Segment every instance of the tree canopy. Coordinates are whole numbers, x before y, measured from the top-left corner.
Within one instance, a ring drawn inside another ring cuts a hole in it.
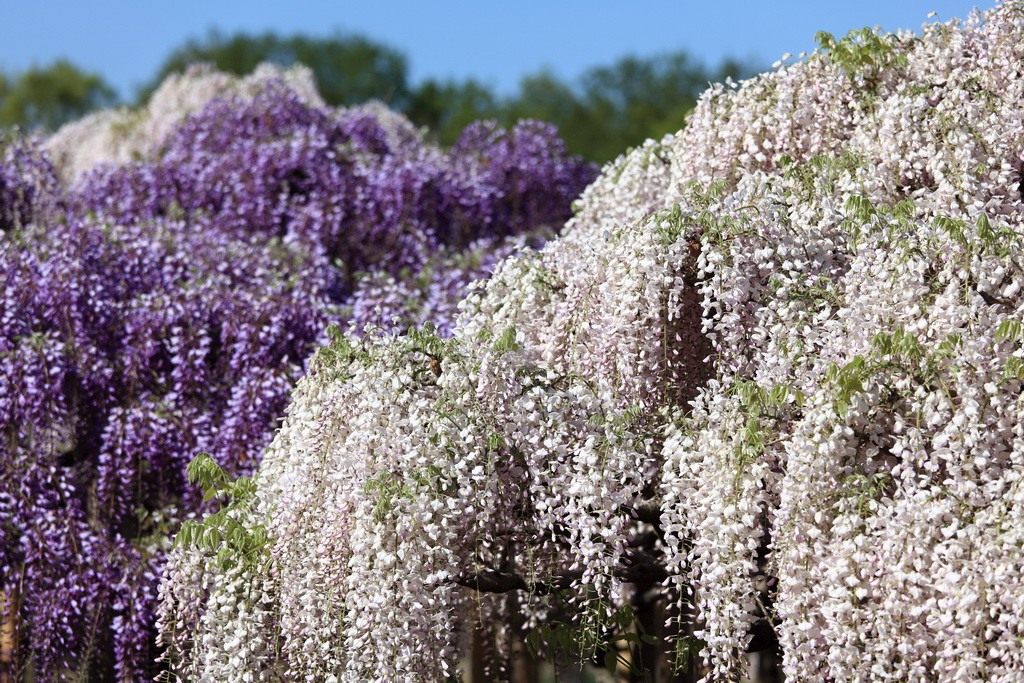
[[[321,37],[273,33],[227,35],[213,30],[202,38],[193,38],[171,52],[148,83],[136,95],[136,105],[144,103],[167,75],[183,71],[191,64],[205,62],[226,73],[242,76],[266,62],[286,67],[300,63],[310,68],[324,101],[333,106],[355,105],[375,99],[404,114],[417,125],[426,127],[444,145],[452,145],[470,122],[484,118],[494,119],[506,127],[526,118],[545,120],[558,126],[571,152],[605,163],[649,138],[657,138],[678,129],[708,83],[755,72],[753,66],[729,58],[712,69],[682,50],[649,56],[627,55],[608,65],[596,66],[570,80],[546,69],[524,76],[515,92],[502,96],[482,80],[429,78],[417,84],[410,83],[408,58],[396,48],[357,34],[336,33]],[[92,110],[117,103],[117,94],[100,75],[82,70],[64,59],[14,75],[0,74],[0,126],[53,129]]]
[[[362,36],[336,33],[327,37],[312,37],[300,35],[281,36],[271,32],[255,35],[240,33],[228,36],[212,30],[204,39],[191,39],[169,55],[152,80],[139,94],[143,100],[167,75],[184,70],[190,63],[209,62],[222,71],[241,76],[250,73],[263,61],[285,66],[301,63],[309,67],[315,76],[322,96],[328,104],[337,105],[359,104],[371,99],[379,99],[402,110],[407,103],[409,96],[407,59],[404,54],[388,46]]]
[[[682,50],[647,57],[625,56],[612,64],[589,69],[571,82],[546,69],[523,77],[516,92],[502,98],[488,85],[476,79],[428,79],[415,86],[409,82],[407,57],[394,48],[362,36],[337,33],[326,37],[236,34],[228,37],[213,31],[202,39],[193,39],[171,53],[141,97],[145,97],[163,78],[196,62],[208,62],[223,71],[239,75],[249,73],[262,61],[288,66],[299,62],[311,68],[325,102],[334,105],[350,105],[377,98],[407,115],[415,124],[428,127],[442,144],[453,144],[469,122],[490,117],[507,126],[527,117],[553,122],[562,132],[571,151],[603,163],[629,148],[678,129],[708,83],[753,72],[752,66],[728,59],[712,70]]]
[[[100,75],[80,69],[66,59],[60,59],[47,66],[30,68],[13,76],[0,73],[0,127],[19,126],[30,130],[39,128],[52,129],[77,118],[94,109],[112,105],[116,100],[116,92]]]

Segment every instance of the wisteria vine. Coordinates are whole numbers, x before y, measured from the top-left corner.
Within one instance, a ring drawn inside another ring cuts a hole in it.
[[[173,115],[176,100],[151,102],[147,112],[160,111],[176,124],[156,125],[138,160],[83,167],[53,151],[57,166],[34,140],[9,140],[0,157],[0,601],[9,669],[44,681],[71,677],[146,680],[157,672],[154,626],[157,584],[171,537],[181,521],[205,509],[201,493],[187,482],[186,464],[201,451],[235,477],[256,467],[311,353],[333,324],[354,334],[395,332],[428,323],[449,330],[455,305],[470,281],[487,275],[501,255],[544,240],[570,215],[570,202],[596,173],[590,165],[569,155],[552,127],[528,120],[507,131],[486,123],[473,124],[453,150],[438,149],[405,120],[374,105],[338,111],[320,106],[279,78],[266,76]],[[175,93],[189,92],[188,76],[173,80]]]
[[[251,484],[216,523],[194,525],[173,552],[161,591],[161,635],[173,674],[221,680],[445,680],[456,672],[472,638],[493,679],[512,677],[517,638],[550,655],[561,648],[619,671],[642,660],[650,673],[666,661],[690,679],[737,681],[746,673],[748,649],[775,650],[788,680],[1019,680],[1024,673],[1024,573],[1020,572],[1024,529],[1024,268],[1021,245],[1024,231],[1024,2],[1009,1],[962,21],[926,24],[922,34],[861,31],[839,39],[823,34],[813,55],[743,83],[713,85],[681,132],[633,151],[605,169],[558,240],[506,259],[487,283],[473,289],[449,340],[425,331],[386,339],[338,337],[318,354]],[[235,553],[216,524],[228,521],[251,541]]]

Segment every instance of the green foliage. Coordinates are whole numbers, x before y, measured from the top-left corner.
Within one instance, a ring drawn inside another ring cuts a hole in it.
[[[570,150],[599,162],[607,161],[650,138],[657,139],[682,127],[685,118],[709,83],[747,75],[753,71],[751,66],[727,59],[715,69],[709,69],[684,52],[674,52],[646,58],[626,56],[610,65],[589,69],[575,82],[569,84],[547,71],[528,76],[521,81],[519,93],[506,103],[500,118],[506,122],[523,117],[537,118],[555,123],[565,137]]]
[[[503,435],[497,432],[491,432],[487,438],[487,447],[489,451],[495,452],[499,452],[507,447],[507,444]]]
[[[933,219],[933,226],[951,241],[963,248],[967,255],[990,255],[1006,258],[1018,252],[1022,246],[1020,236],[1006,224],[993,224],[987,215],[982,214],[976,219],[973,230],[966,220],[945,216],[938,216]],[[914,230],[912,222],[917,210],[913,201],[909,198],[890,205],[874,205],[865,197],[858,195],[850,195],[844,205],[846,216],[844,226],[853,237],[855,243],[863,235],[865,226],[874,223],[884,229],[888,238],[899,243]],[[815,191],[812,186],[805,189],[811,194]]]
[[[933,225],[953,242],[962,247],[968,259],[976,255],[985,256],[993,256],[1003,259],[1009,258],[1019,252],[1024,244],[1015,230],[1005,224],[994,224],[987,215],[982,214],[976,219],[973,230],[966,220],[943,216],[936,217]]]
[[[750,223],[751,218],[756,219],[761,211],[753,205],[740,207],[745,213],[737,216],[719,210],[718,203],[725,193],[725,183],[719,180],[711,183],[705,187],[695,182],[690,183],[686,190],[687,202],[694,210],[689,219],[697,228],[696,232],[703,241],[711,244],[722,245],[731,240],[743,236],[752,236],[756,234]],[[724,249],[726,260],[730,260],[729,249]]]
[[[409,86],[407,60],[401,52],[361,36],[337,34],[328,37],[282,36],[272,33],[224,36],[214,31],[202,39],[190,41],[170,54],[153,80],[139,95],[142,102],[165,77],[195,62],[209,62],[224,71],[240,75],[251,72],[261,61],[288,66],[299,62],[311,68],[326,103],[344,106],[378,98],[408,116],[412,121],[433,131],[442,144],[453,144],[467,124],[488,117],[508,126],[525,117],[553,122],[563,134],[570,150],[599,162],[607,161],[649,138],[656,139],[679,129],[709,82],[748,75],[756,70],[750,65],[727,59],[711,70],[682,51],[645,58],[627,56],[610,65],[591,68],[574,81],[567,81],[546,70],[524,76],[515,95],[500,97],[478,80],[428,79],[416,87]]]
[[[416,349],[420,350],[428,355],[439,356],[445,352],[448,342],[438,334],[436,326],[431,323],[426,323],[422,327],[412,328],[408,331],[406,335],[410,342]]]
[[[405,113],[412,121],[435,132],[440,142],[446,145],[452,145],[466,126],[477,120],[503,118],[499,101],[491,89],[476,80],[470,79],[463,81],[428,79],[411,91]]]
[[[634,676],[642,676],[647,670],[641,658],[641,646],[660,643],[658,638],[645,632],[630,606],[615,608],[600,599],[587,600],[587,606],[578,617],[570,621],[556,619],[539,623],[526,634],[525,644],[535,656],[555,662],[583,664],[589,661],[599,661],[608,672],[627,672]]]
[[[499,354],[503,354],[518,350],[520,346],[517,341],[516,336],[516,331],[514,327],[510,326],[503,330],[501,334],[496,340],[493,347],[495,352]]]
[[[691,666],[691,664],[698,661],[699,654],[705,645],[703,641],[693,636],[687,636],[675,639],[673,643],[672,664],[672,670],[677,673],[688,670]]]
[[[774,417],[791,403],[797,406],[801,406],[805,398],[803,393],[799,390],[785,385],[778,384],[766,389],[755,382],[750,380],[739,380],[732,386],[731,393],[739,398],[741,407],[744,413],[753,417],[769,416]]]
[[[739,380],[731,386],[729,393],[738,399],[740,416],[745,418],[742,429],[737,432],[732,451],[730,464],[734,469],[733,494],[738,496],[743,475],[752,464],[762,457],[771,436],[771,423],[763,421],[779,419],[787,412],[801,407],[805,399],[804,393],[795,388],[779,384],[766,388],[751,380]]]
[[[1017,232],[1006,225],[993,226],[986,214],[981,214],[976,221],[976,231],[978,247],[981,253],[994,255],[1002,258],[1006,258],[1020,252],[1022,246],[1021,239]]]
[[[868,221],[877,214],[875,208],[868,198],[858,195],[852,195],[845,201],[845,208],[848,215],[863,223]]]
[[[996,333],[996,337],[997,341],[1004,341],[1019,342],[1024,341],[1024,322],[1018,319],[1006,319],[1001,322],[997,328]]]
[[[842,482],[838,493],[841,498],[854,498],[859,515],[862,519],[870,516],[872,511],[873,503],[881,498],[893,484],[893,478],[887,473],[881,472],[869,475],[863,474],[853,474],[846,477]]]
[[[139,94],[139,101],[144,101],[167,75],[184,70],[188,65],[199,62],[211,63],[221,71],[238,75],[248,74],[263,61],[289,67],[300,62],[310,68],[315,76],[320,93],[326,102],[333,105],[352,105],[376,98],[400,109],[406,107],[410,95],[407,79],[407,58],[399,51],[361,36],[338,34],[320,38],[299,35],[281,36],[271,32],[255,35],[239,33],[228,37],[212,30],[205,38],[191,40],[171,53],[148,86]]]
[[[682,236],[688,227],[688,223],[682,212],[681,204],[676,203],[670,209],[657,215],[653,221],[657,231],[659,241],[662,245],[667,247],[676,243]]]
[[[940,342],[935,351],[931,356],[934,361],[939,362],[953,358],[957,349],[960,345],[962,341],[962,336],[957,333],[950,333]]]
[[[199,521],[189,520],[183,523],[174,541],[176,547],[183,546],[198,548],[212,554],[217,565],[224,571],[241,563],[246,564],[256,563],[264,554],[268,541],[267,529],[261,524],[249,525],[240,520],[248,509],[256,492],[256,484],[248,477],[231,478],[209,455],[204,453],[195,457],[188,465],[187,474],[190,483],[202,488],[204,501],[218,500],[222,503],[220,509]]]
[[[939,215],[934,221],[937,228],[943,232],[954,242],[964,247],[968,246],[968,241],[966,233],[966,223],[962,220]]]
[[[408,60],[401,51],[363,36],[337,33],[322,37],[273,33],[225,35],[213,30],[204,37],[190,40],[170,53],[151,80],[137,93],[136,104],[142,104],[168,75],[183,71],[193,63],[208,63],[225,72],[245,76],[264,61],[287,67],[302,63],[311,69],[322,97],[330,105],[354,105],[376,98],[408,116],[415,124],[427,127],[443,145],[453,144],[467,125],[479,119],[494,119],[506,127],[525,117],[551,122],[559,128],[570,151],[598,162],[606,162],[650,138],[658,139],[679,129],[709,82],[748,76],[757,70],[751,65],[728,59],[710,69],[682,51],[647,57],[626,56],[609,65],[590,68],[575,80],[565,80],[546,70],[524,76],[516,93],[502,98],[480,81],[427,79],[414,88],[409,82]],[[64,60],[42,69],[31,69],[13,80],[0,73],[0,125],[53,128],[95,109],[116,103],[114,91],[97,75],[83,72]]]
[[[1024,342],[1024,321],[1012,318],[1002,321],[996,329],[996,341],[1018,344]],[[1004,374],[1007,379],[1024,381],[1024,358],[1017,356],[1010,356],[1005,363]]]
[[[864,382],[874,373],[874,368],[864,356],[858,355],[841,367],[833,364],[826,373],[826,380],[834,386],[836,392],[833,399],[833,405],[837,415],[842,416],[846,415],[854,397],[864,390]]]
[[[440,336],[435,326],[431,323],[427,323],[423,327],[410,329],[404,337],[405,353],[413,355],[414,361],[411,366],[413,375],[417,381],[432,384],[436,382],[437,377],[441,374],[442,362],[447,359],[458,359],[457,342]]]
[[[40,129],[52,130],[87,113],[95,108],[113,105],[116,101],[116,95],[113,89],[97,74],[81,70],[63,58],[45,67],[32,67],[14,77],[0,75],[0,127],[18,126],[29,130]]]
[[[829,32],[820,32],[816,34],[815,39],[821,51],[829,55],[832,61],[842,68],[851,79],[859,77],[869,81],[882,72],[905,65],[907,60],[906,54],[901,50],[896,36],[889,34],[881,34],[869,28],[862,28],[850,32],[841,39],[837,39]]]
[[[1007,379],[1011,379],[1024,381],[1024,358],[1013,356],[1007,359],[1004,372]]]
[[[375,496],[375,500],[372,513],[375,521],[380,522],[385,521],[394,508],[395,501],[399,498],[411,498],[413,494],[413,489],[405,483],[402,479],[390,472],[382,472],[365,483],[364,488],[367,493]]]
[[[728,59],[715,69],[708,69],[683,51],[646,58],[627,56],[610,65],[589,69],[574,81],[567,81],[546,70],[524,76],[515,95],[501,99],[479,82],[472,79],[460,82],[428,80],[412,91],[405,113],[415,122],[433,129],[442,143],[451,145],[467,123],[480,118],[492,118],[507,126],[526,117],[552,122],[559,128],[571,151],[598,162],[607,162],[649,138],[658,139],[679,129],[700,95],[711,82],[748,75],[754,71],[753,67]]]
[[[368,480],[364,485],[364,490],[375,498],[372,513],[374,520],[379,523],[386,521],[395,508],[396,502],[400,499],[412,499],[419,491],[428,490],[441,494],[445,492],[442,469],[435,464],[412,471],[407,478],[389,471],[383,471]]]
[[[924,359],[926,354],[924,349],[915,336],[907,332],[900,326],[892,332],[879,332],[871,340],[872,346],[878,355],[892,358],[898,361],[904,361],[910,363],[915,363]]]
[[[740,432],[734,447],[734,463],[736,467],[736,477],[734,484],[738,488],[740,476],[750,464],[755,462],[763,453],[767,443],[767,435],[763,429],[759,418],[755,416],[749,416]]]
[[[365,363],[370,360],[370,355],[358,342],[354,342],[336,325],[332,325],[327,329],[328,343],[318,350],[310,367],[326,374],[333,380],[342,381],[350,377],[352,364],[356,362]]]
[[[805,161],[799,163],[786,154],[780,160],[780,166],[786,179],[795,181],[797,185],[797,199],[801,202],[812,202],[817,196],[833,194],[840,179],[854,175],[857,170],[865,166],[866,161],[855,152],[846,151],[836,156],[823,154],[816,155]],[[863,201],[854,200],[854,209],[865,209]],[[851,211],[851,206],[847,203],[847,211]]]
[[[803,283],[797,281],[788,285],[788,297],[793,300],[802,299],[811,302],[817,309],[826,304],[836,308],[842,305],[843,301],[841,293],[833,280],[821,274],[812,281]],[[775,285],[775,277],[769,279],[770,285]]]
[[[588,418],[588,423],[595,428],[605,428],[607,434],[619,439],[624,438],[642,425],[648,413],[647,407],[641,404],[633,404],[620,411],[609,414],[602,412],[591,414]]]
[[[924,374],[930,375],[935,369],[928,364],[931,359],[916,337],[899,327],[892,332],[879,332],[871,338],[872,351],[868,356],[858,355],[843,366],[833,365],[826,371],[826,380],[835,387],[833,403],[837,415],[845,416],[855,396],[864,391],[867,380],[886,367],[900,368],[923,379]],[[948,344],[956,344],[955,340],[947,339],[947,347],[939,347],[949,349]]]
[[[832,364],[826,372],[825,380],[834,387],[833,405],[837,415],[846,416],[854,397],[865,390],[865,385],[870,378],[886,370],[893,370],[908,375],[921,384],[931,386],[936,384],[945,363],[953,357],[962,340],[960,334],[952,333],[941,340],[934,351],[930,351],[913,335],[900,326],[891,332],[878,332],[871,339],[871,351],[866,355],[858,355],[844,365]]]

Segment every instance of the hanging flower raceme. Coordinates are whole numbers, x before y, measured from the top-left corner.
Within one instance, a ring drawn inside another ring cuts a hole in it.
[[[498,255],[545,240],[570,214],[570,202],[594,175],[591,166],[568,154],[552,127],[526,122],[512,129],[470,134],[464,151],[439,150],[402,118],[371,106],[338,111],[315,105],[278,79],[208,100],[151,145],[149,158],[92,168],[67,187],[37,144],[18,140],[5,148],[0,170],[0,568],[0,605],[15,640],[12,666],[47,681],[72,674],[140,681],[155,674],[154,612],[157,584],[170,538],[182,520],[205,509],[201,494],[186,481],[186,465],[201,451],[234,476],[256,467],[312,351],[325,340],[330,323],[360,332],[370,322],[396,330],[431,322],[449,331],[456,303],[472,280],[489,275]],[[374,289],[363,281],[415,292],[394,311],[387,288]]]
[[[510,674],[517,638],[550,655],[657,668],[670,656],[692,677],[726,681],[743,677],[750,649],[776,651],[790,680],[1019,680],[1023,673],[1024,581],[1019,570],[1024,526],[1024,295],[1024,184],[1024,3],[1010,2],[961,22],[928,25],[921,35],[857,32],[839,40],[824,34],[814,55],[744,83],[712,86],[681,133],[643,146],[610,165],[584,195],[564,234],[539,251],[514,254],[466,299],[450,340],[426,333],[362,341],[338,334],[296,389],[286,420],[257,474],[236,493],[212,469],[196,476],[232,504],[180,537],[161,588],[160,629],[172,672],[221,680],[438,680],[453,674],[472,638],[495,678]],[[371,286],[398,308],[412,289],[381,280]]]

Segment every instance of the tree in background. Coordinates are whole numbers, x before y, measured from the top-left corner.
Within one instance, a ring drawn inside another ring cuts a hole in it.
[[[728,58],[715,69],[708,68],[683,51],[646,57],[626,56],[609,66],[591,68],[575,81],[566,82],[548,69],[528,75],[521,80],[518,92],[511,97],[499,99],[477,81],[426,82],[413,91],[411,106],[405,113],[416,123],[428,126],[443,144],[453,143],[467,122],[482,118],[496,118],[506,126],[526,117],[553,122],[560,130],[570,150],[596,161],[608,161],[649,138],[659,138],[678,129],[700,94],[710,83],[724,80],[728,77],[739,78],[756,71],[753,66]]]
[[[728,58],[712,70],[681,50],[649,57],[625,56],[609,66],[593,67],[571,82],[546,69],[523,78],[516,93],[502,97],[481,81],[428,79],[414,87],[409,84],[407,57],[400,51],[362,36],[337,33],[326,37],[281,36],[271,32],[255,35],[240,33],[228,36],[212,30],[205,38],[190,40],[169,55],[151,81],[139,91],[137,102],[145,101],[164,78],[197,62],[206,62],[225,72],[243,76],[265,61],[288,67],[299,62],[311,68],[325,102],[334,106],[354,105],[376,98],[408,116],[417,125],[427,127],[443,145],[452,145],[469,123],[486,117],[508,126],[525,117],[551,121],[561,130],[570,151],[603,163],[649,138],[657,138],[678,129],[708,83],[754,73],[755,67]],[[0,74],[0,126],[53,129],[98,108],[116,103],[116,93],[99,75],[81,70],[63,59],[47,67],[30,69],[13,78]]]
[[[727,59],[716,70],[710,70],[685,52],[680,51],[647,58],[627,56],[607,67],[595,67],[584,73],[577,88],[580,92],[583,126],[573,131],[570,123],[575,119],[555,117],[550,120],[565,129],[570,147],[584,149],[591,158],[606,161],[648,138],[659,138],[680,128],[687,113],[695,106],[697,99],[710,83],[752,72],[752,67]],[[534,92],[524,85],[520,96],[522,100],[520,116],[531,116],[533,101],[528,96]]]
[[[609,66],[591,68],[575,81],[566,81],[547,69],[524,77],[516,94],[502,98],[478,80],[427,80],[415,87],[409,86],[407,59],[400,51],[362,36],[338,34],[329,37],[281,36],[269,32],[256,36],[239,33],[229,38],[213,31],[205,39],[193,39],[172,53],[140,96],[143,100],[164,77],[196,62],[208,62],[223,71],[240,75],[251,72],[260,62],[271,62],[286,66],[299,62],[311,68],[326,103],[343,106],[377,98],[407,115],[415,124],[428,127],[442,144],[451,145],[469,122],[490,117],[507,126],[525,117],[551,121],[560,129],[571,151],[602,163],[649,138],[657,138],[678,129],[708,83],[755,72],[753,66],[729,59],[712,70],[681,50],[649,57],[626,56]]]
[[[182,71],[192,63],[207,62],[226,72],[241,76],[250,73],[263,61],[287,67],[297,63],[305,64],[314,73],[321,95],[329,105],[357,105],[371,99],[378,99],[397,109],[405,109],[409,101],[408,68],[406,56],[391,47],[357,35],[336,34],[321,38],[298,35],[280,36],[271,32],[255,35],[240,33],[227,37],[216,31],[212,31],[203,39],[192,39],[171,53],[152,80],[139,94],[143,101],[168,74]]]
[[[80,117],[94,109],[112,105],[117,99],[115,91],[100,75],[80,69],[67,60],[62,59],[44,67],[32,67],[13,77],[0,74],[0,126],[4,127],[17,125],[27,129],[52,129]]]
[[[439,141],[446,145],[453,144],[464,128],[473,121],[486,118],[498,119],[502,117],[503,105],[488,86],[472,79],[463,81],[427,79],[413,91],[405,114],[418,125],[425,126],[436,135]]]
[[[190,40],[169,55],[151,81],[138,92],[137,101],[143,103],[166,76],[197,62],[208,62],[222,71],[237,75],[249,74],[262,61],[288,66],[301,62],[312,70],[324,100],[333,106],[355,105],[376,98],[408,116],[417,125],[427,127],[442,145],[452,145],[469,123],[486,117],[508,126],[525,117],[553,122],[561,131],[570,151],[602,163],[649,138],[657,138],[678,129],[708,83],[755,73],[754,66],[728,58],[712,70],[682,50],[648,57],[625,56],[609,66],[592,67],[576,79],[567,81],[547,69],[525,76],[514,95],[500,96],[480,80],[428,79],[414,87],[409,82],[407,58],[401,51],[363,36],[338,33],[325,37],[283,36],[274,33],[225,35],[213,30],[204,37]],[[13,78],[0,74],[0,126],[53,129],[98,108],[116,103],[116,93],[98,74],[82,71],[64,59],[44,68],[32,68]]]
[[[508,98],[499,98],[476,80],[440,82],[429,80],[413,90],[409,107],[405,112],[415,123],[428,126],[443,144],[451,144],[468,122],[482,118],[495,118],[506,126],[526,117],[548,121],[559,128],[570,150],[599,162],[608,161],[649,138],[659,138],[678,129],[700,94],[710,83],[744,76],[756,70],[751,65],[727,58],[716,69],[709,69],[686,53],[681,51],[648,57],[626,56],[609,66],[591,68],[574,81],[566,81],[547,69],[528,75],[521,80],[518,92]]]

